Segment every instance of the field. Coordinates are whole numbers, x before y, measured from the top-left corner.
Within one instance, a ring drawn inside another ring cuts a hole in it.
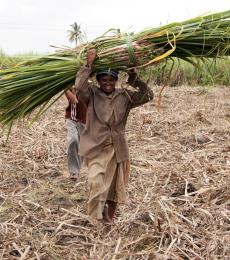
[[[53,106],[36,122],[29,128],[22,121],[15,126],[7,143],[5,133],[0,136],[0,259],[48,259],[131,259],[230,259],[230,216],[229,212],[230,194],[230,87],[205,88],[201,87],[167,87],[163,90],[160,107],[157,106],[160,88],[153,86],[156,95],[153,102],[132,111],[128,121],[127,131],[131,160],[131,174],[128,187],[129,203],[119,207],[114,224],[96,227],[88,223],[85,209],[87,200],[87,187],[86,168],[83,168],[79,183],[63,177],[62,173],[66,168],[66,134],[64,119],[65,98],[61,99]]]
[[[179,86],[183,85],[196,86],[214,86],[218,85],[225,86],[229,86],[230,71],[229,70],[230,62],[229,58],[222,59],[220,58],[215,60],[211,59],[199,60],[201,59],[190,59],[196,66],[192,65],[192,64],[182,60],[173,58],[175,59],[168,59],[160,63],[156,66],[152,66],[144,69],[142,74],[146,79],[146,80],[150,79],[154,83],[158,85],[162,85]]]

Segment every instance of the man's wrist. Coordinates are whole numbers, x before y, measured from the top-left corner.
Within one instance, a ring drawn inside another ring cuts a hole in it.
[[[85,63],[87,64],[85,65],[87,68],[91,68],[92,66],[92,64]]]

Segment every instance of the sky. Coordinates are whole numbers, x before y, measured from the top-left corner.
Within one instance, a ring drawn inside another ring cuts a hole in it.
[[[81,26],[81,30],[85,33],[88,42],[101,35],[110,28],[118,28],[123,31],[132,32],[130,31],[138,32],[150,27],[156,27],[167,24],[171,22],[179,22],[197,16],[204,14],[230,10],[230,0],[138,0],[116,0],[112,1],[104,0],[0,0],[0,49],[9,55],[31,53],[44,53],[53,52],[54,48],[50,45],[59,46],[66,46],[73,47],[75,44],[68,42],[68,35],[67,31],[71,29],[70,25],[76,22]]]

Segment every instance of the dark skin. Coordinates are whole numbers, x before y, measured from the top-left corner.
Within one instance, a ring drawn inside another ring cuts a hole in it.
[[[109,75],[102,75],[99,79],[98,81],[100,88],[104,93],[108,95],[112,93],[115,89],[116,81],[116,79]],[[89,49],[87,52],[87,66],[91,67],[96,58],[97,54],[96,49]],[[136,77],[136,73],[134,69],[132,69],[127,72],[130,78],[131,77]]]
[[[91,67],[96,58],[97,54],[96,49],[92,48],[94,49],[89,49],[87,52],[87,64],[85,64],[89,67]]]
[[[99,79],[98,81],[100,88],[104,93],[108,95],[112,93],[115,89],[116,80],[111,76],[107,75],[102,75]],[[87,66],[91,67],[93,63],[97,56],[96,49],[89,49],[87,52]]]
[[[102,75],[99,79],[98,81],[100,88],[104,93],[108,95],[112,93],[115,90],[116,80],[115,78],[109,75]],[[132,69],[127,72],[129,76],[129,78],[136,78],[137,76],[137,75],[134,69]]]
[[[102,75],[99,79],[98,81],[100,88],[104,93],[108,95],[112,93],[115,89],[116,81],[112,76],[108,75]]]

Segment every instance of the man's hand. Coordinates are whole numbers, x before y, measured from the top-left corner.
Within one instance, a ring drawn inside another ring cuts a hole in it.
[[[127,71],[127,73],[129,76],[135,74],[136,75],[137,74],[134,68],[130,69]]]
[[[128,83],[134,83],[137,78],[138,77],[136,72],[135,69],[131,69],[127,71],[128,76],[129,75],[128,79]]]
[[[91,49],[90,48],[87,52],[87,66],[90,67],[91,67],[95,59],[96,59],[97,53],[95,48]]]

